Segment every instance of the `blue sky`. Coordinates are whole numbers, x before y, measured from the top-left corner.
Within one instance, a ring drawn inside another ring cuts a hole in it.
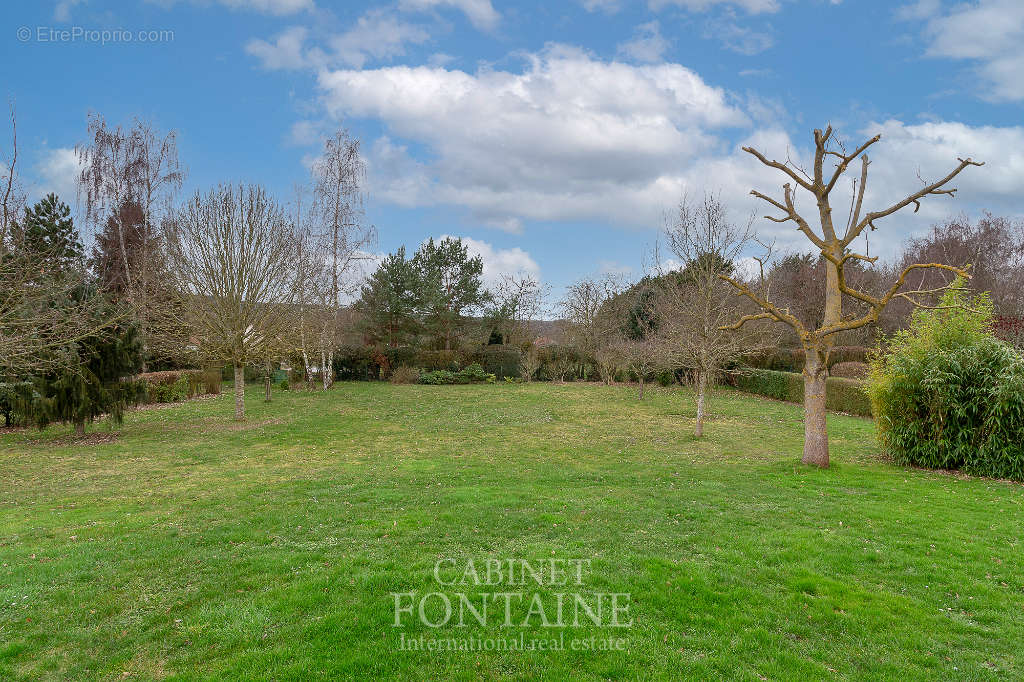
[[[738,222],[757,209],[750,188],[777,194],[783,180],[738,149],[752,143],[770,156],[806,158],[812,129],[830,123],[853,145],[881,130],[883,138],[874,153],[867,203],[880,204],[947,172],[961,155],[984,160],[987,166],[965,171],[956,201],[935,197],[918,213],[891,218],[872,235],[872,254],[892,255],[906,237],[955,212],[1024,214],[1024,128],[1020,128],[1024,82],[1024,1],[1006,0],[888,2],[880,0],[572,0],[562,3],[491,0],[397,0],[391,3],[328,3],[323,0],[161,0],[133,3],[97,0],[4,4],[1,42],[2,92],[17,104],[22,173],[32,197],[54,189],[74,203],[75,144],[84,141],[87,112],[98,111],[115,124],[139,115],[180,134],[179,153],[189,171],[186,192],[222,181],[258,181],[287,201],[293,182],[305,180],[322,134],[343,125],[362,140],[369,168],[367,215],[380,231],[379,252],[444,234],[463,236],[485,257],[489,277],[515,270],[534,272],[558,290],[580,276],[611,270],[639,277],[663,217],[683,193],[720,192]],[[805,249],[795,229],[759,220],[756,228],[784,248]],[[127,32],[133,40],[96,41],[102,30]],[[139,31],[154,31],[155,40],[141,42]],[[71,41],[54,30],[82,31]]]

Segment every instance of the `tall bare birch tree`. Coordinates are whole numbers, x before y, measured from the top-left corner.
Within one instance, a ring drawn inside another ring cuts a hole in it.
[[[323,264],[322,281],[310,284],[320,301],[321,313],[318,317],[317,339],[323,389],[329,388],[333,381],[330,365],[346,319],[342,312],[343,301],[357,290],[358,284],[349,277],[360,263],[370,257],[367,251],[376,241],[376,230],[365,224],[363,201],[363,186],[366,168],[360,150],[360,141],[350,136],[347,130],[340,130],[325,141],[323,151],[312,167],[314,227],[310,234],[310,248],[318,249],[320,254],[310,255]]]
[[[202,357],[233,365],[235,382],[235,419],[244,419],[244,367],[253,363],[262,363],[284,355],[294,348],[296,281],[294,238],[291,224],[284,210],[260,186],[237,186],[222,185],[203,195],[197,192],[177,213],[166,232],[166,248],[176,290],[183,298],[178,307],[185,312],[183,321]]]
[[[148,122],[136,118],[130,128],[111,127],[101,115],[94,113],[89,115],[88,130],[89,142],[76,148],[82,169],[79,176],[79,198],[84,201],[85,215],[96,227],[97,234],[105,228],[112,230],[117,256],[117,266],[123,297],[130,307],[141,334],[144,350],[144,370],[148,355],[173,353],[175,346],[164,338],[169,334],[173,339],[174,312],[167,309],[168,299],[160,282],[162,261],[158,233],[161,220],[169,214],[172,200],[181,187],[185,173],[178,160],[175,131],[161,134]],[[134,213],[142,213],[139,220],[132,219]]]
[[[779,224],[792,221],[826,260],[825,303],[823,322],[816,328],[809,328],[790,312],[772,302],[767,292],[729,275],[720,276],[736,288],[738,294],[755,302],[762,312],[745,315],[727,328],[736,329],[753,320],[770,320],[788,325],[797,333],[805,353],[804,382],[805,438],[802,462],[822,467],[830,465],[826,421],[826,383],[829,354],[837,333],[876,323],[882,310],[895,298],[902,298],[914,304],[920,303],[915,297],[931,292],[903,289],[908,277],[916,271],[932,268],[967,276],[965,269],[938,263],[917,263],[904,266],[888,290],[876,295],[855,288],[847,283],[845,268],[853,260],[874,264],[878,258],[852,251],[850,245],[867,229],[876,230],[876,222],[912,205],[916,213],[924,198],[939,195],[953,196],[957,190],[947,185],[967,167],[984,165],[969,158],[958,160],[958,164],[942,178],[924,185],[904,198],[882,209],[864,212],[863,205],[870,163],[866,151],[882,138],[878,134],[848,153],[834,138],[832,128],[814,130],[814,155],[812,172],[808,174],[792,163],[770,159],[752,147],[742,148],[764,165],[777,170],[790,179],[782,186],[782,198],[774,198],[754,189],[750,193],[780,211],[781,215],[764,217]],[[845,225],[834,220],[831,193],[850,166],[859,159],[861,167],[859,178],[855,180],[851,204]],[[817,209],[816,228],[797,210],[796,195],[801,188],[813,197]],[[860,303],[861,310],[850,314],[843,311],[844,300]],[[835,161],[834,168],[825,169],[829,161]]]

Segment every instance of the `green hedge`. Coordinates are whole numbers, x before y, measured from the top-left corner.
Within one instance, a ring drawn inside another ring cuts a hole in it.
[[[777,348],[761,354],[742,358],[742,364],[753,368],[798,373],[802,372],[805,362],[805,355],[803,349]],[[869,348],[862,346],[835,346],[830,351],[828,361],[829,369],[836,364],[846,362],[859,362],[866,363],[869,352]]]
[[[745,369],[733,375],[732,384],[743,391],[789,402],[803,403],[804,379],[802,374],[760,369]],[[826,406],[828,410],[864,416],[871,416],[871,406],[862,381],[835,377],[829,377],[826,382],[827,386]]]
[[[486,346],[474,352],[470,359],[482,366],[485,372],[500,377],[507,377],[518,378],[520,374],[520,365],[522,357],[522,353],[518,347],[510,345],[495,345]]]

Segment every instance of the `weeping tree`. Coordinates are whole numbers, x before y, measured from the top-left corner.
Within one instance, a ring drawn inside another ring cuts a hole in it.
[[[782,214],[765,218],[777,223],[793,222],[825,260],[825,307],[821,325],[810,328],[788,310],[773,303],[762,276],[759,287],[727,274],[719,276],[760,308],[760,312],[745,315],[723,329],[738,329],[751,321],[768,320],[789,325],[798,336],[805,355],[804,378],[805,438],[802,462],[822,467],[830,465],[826,421],[826,385],[828,359],[836,334],[877,323],[880,313],[893,299],[904,299],[914,305],[922,304],[920,298],[935,291],[904,288],[908,278],[914,272],[930,269],[945,270],[957,275],[968,276],[963,268],[937,263],[916,263],[904,265],[892,285],[877,295],[850,286],[845,271],[854,262],[873,264],[878,258],[855,252],[849,247],[866,229],[876,230],[876,222],[912,205],[916,214],[923,199],[939,195],[954,196],[956,189],[947,185],[967,167],[984,165],[969,158],[963,159],[945,176],[920,188],[904,198],[880,210],[864,212],[863,205],[870,161],[866,151],[881,139],[881,135],[874,136],[849,153],[834,137],[830,125],[825,130],[815,129],[813,169],[809,174],[789,161],[785,162],[770,159],[754,148],[742,148],[763,164],[788,176],[780,200],[752,189],[751,194],[779,210]],[[860,159],[860,176],[853,180],[853,192],[845,226],[834,221],[831,194],[852,163]],[[817,208],[816,228],[796,208],[796,195],[801,188],[813,197]],[[852,304],[844,313],[844,303]],[[834,160],[834,168],[825,167]]]
[[[184,178],[184,170],[178,160],[175,132],[159,133],[150,122],[135,119],[130,127],[112,126],[99,114],[91,113],[88,122],[88,143],[75,147],[81,169],[78,179],[79,198],[84,204],[85,216],[95,227],[94,265],[109,294],[128,305],[139,331],[144,350],[144,369],[150,356],[171,356],[180,349],[175,342],[175,312],[162,284],[165,277],[163,256],[158,232],[160,223],[169,215],[172,200],[180,189]]]
[[[295,346],[297,272],[293,228],[284,211],[261,187],[220,185],[204,195],[197,192],[177,213],[166,232],[167,253],[175,290],[182,299],[176,308],[183,312],[182,326],[190,336],[185,342],[196,347],[201,355],[211,360],[233,365],[235,381],[235,419],[244,419],[244,367],[254,363],[261,364],[289,353]]]

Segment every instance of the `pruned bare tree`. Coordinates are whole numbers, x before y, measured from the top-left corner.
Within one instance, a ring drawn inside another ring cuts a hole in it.
[[[79,177],[79,199],[84,202],[85,215],[95,226],[98,244],[111,242],[114,247],[107,266],[116,268],[119,291],[114,293],[129,305],[140,331],[144,350],[144,370],[147,356],[173,354],[178,347],[168,339],[173,337],[176,313],[167,309],[170,301],[161,285],[163,262],[159,236],[160,224],[169,214],[173,198],[182,186],[184,171],[178,160],[175,130],[163,135],[150,123],[136,118],[130,128],[111,127],[101,115],[92,112],[88,122],[89,143],[75,147],[82,167]]]
[[[238,186],[220,185],[204,195],[197,192],[177,213],[167,230],[166,241],[169,263],[176,290],[183,298],[179,305],[184,314],[185,327],[191,335],[190,341],[202,356],[234,367],[235,387],[235,419],[244,419],[244,369],[247,365],[281,357],[294,349],[296,282],[294,235],[285,211],[259,186]]]
[[[346,316],[342,314],[343,301],[358,291],[358,282],[350,276],[357,271],[359,264],[372,258],[368,251],[376,241],[376,229],[365,223],[363,187],[365,179],[365,164],[360,151],[360,141],[352,137],[347,130],[339,130],[325,141],[323,151],[312,167],[313,191],[312,213],[313,223],[309,241],[310,248],[319,251],[309,257],[322,265],[322,280],[312,286],[322,308],[317,338],[323,388],[328,389],[334,380],[328,369],[342,333]]]
[[[707,194],[698,202],[682,199],[664,233],[669,249],[681,266],[680,270],[660,273],[654,303],[654,315],[648,316],[658,322],[656,333],[651,334],[660,349],[660,355],[669,367],[689,369],[692,377],[696,395],[695,436],[703,437],[708,392],[725,365],[745,354],[754,353],[776,344],[778,335],[768,334],[764,324],[751,324],[735,330],[723,328],[745,311],[742,301],[737,300],[732,289],[722,277],[743,278],[736,268],[741,256],[753,241],[751,226],[739,227],[729,221],[726,207],[717,196]]]
[[[939,263],[915,263],[904,266],[890,287],[880,294],[872,294],[852,286],[847,282],[846,267],[852,261],[874,264],[877,258],[851,251],[851,244],[869,228],[874,231],[877,222],[913,204],[915,213],[925,198],[940,195],[953,196],[957,190],[947,186],[965,168],[984,165],[969,158],[958,160],[958,164],[942,178],[924,185],[904,198],[880,210],[864,212],[863,207],[869,164],[867,150],[881,139],[881,135],[874,136],[849,153],[834,137],[832,127],[814,130],[814,155],[812,172],[807,174],[793,164],[770,159],[752,147],[742,148],[764,165],[777,170],[790,178],[783,186],[782,199],[777,199],[753,189],[751,194],[779,210],[782,214],[765,218],[778,223],[793,222],[826,260],[825,305],[823,322],[815,328],[808,327],[789,311],[773,303],[767,292],[727,274],[721,277],[736,288],[738,294],[756,303],[761,312],[744,315],[726,328],[739,329],[746,323],[758,320],[770,320],[788,325],[797,333],[805,354],[804,381],[805,436],[803,462],[821,467],[830,465],[826,421],[826,385],[828,358],[836,334],[877,323],[880,313],[894,299],[901,298],[915,305],[930,291],[904,288],[912,274],[925,269],[945,270],[956,275],[968,275],[963,268]],[[859,158],[861,163],[860,179],[854,181],[854,190],[845,227],[834,222],[831,193],[850,166]],[[796,194],[801,188],[814,198],[817,210],[817,231],[797,209]],[[863,310],[844,314],[844,300],[863,303]],[[826,169],[826,162],[835,158],[835,169]]]

